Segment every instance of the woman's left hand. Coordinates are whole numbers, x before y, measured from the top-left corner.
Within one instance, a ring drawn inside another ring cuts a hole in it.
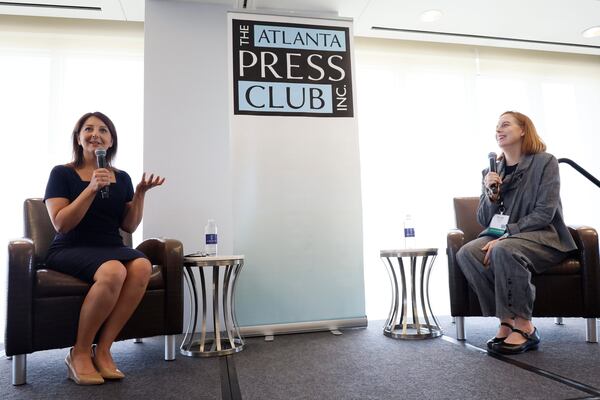
[[[144,194],[150,189],[163,184],[166,178],[158,176],[155,177],[152,173],[147,180],[146,178],[146,174],[144,171],[141,181],[137,184],[136,189],[136,193]]]
[[[484,259],[484,265],[488,265],[490,261],[490,257],[491,251],[496,244],[501,240],[499,239],[494,239],[486,244],[481,250],[487,253],[485,254]]]

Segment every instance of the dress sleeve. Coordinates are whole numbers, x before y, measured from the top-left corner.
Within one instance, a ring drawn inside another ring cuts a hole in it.
[[[126,189],[126,196],[125,201],[128,202],[132,201],[134,193],[132,182],[131,178],[130,178],[129,174],[124,171],[121,172],[124,174]]]
[[[50,198],[65,198],[70,199],[70,190],[68,182],[68,178],[67,174],[68,172],[67,167],[59,165],[54,167],[51,172],[48,180],[46,188],[44,197],[44,201]]]

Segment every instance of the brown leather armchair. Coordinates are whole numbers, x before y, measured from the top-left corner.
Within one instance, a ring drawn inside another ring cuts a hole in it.
[[[568,227],[578,247],[566,260],[542,274],[533,274],[532,281],[536,288],[536,297],[533,310],[533,317],[555,317],[560,324],[563,317],[582,317],[587,319],[586,341],[597,343],[596,318],[600,316],[600,270],[598,240],[598,235],[595,229],[583,226],[571,227]],[[447,236],[447,248],[451,313],[455,320],[458,340],[465,340],[464,317],[482,315],[477,297],[458,266],[456,260],[456,254],[463,244],[475,239],[484,228],[479,225],[476,219],[477,208],[479,201],[478,197],[454,198],[454,206],[457,229],[450,231]]]
[[[45,268],[44,263],[46,252],[53,239],[55,232],[42,199],[27,199],[24,204],[24,239],[10,241],[8,247],[7,317],[6,321],[5,350],[7,356],[12,356],[12,384],[17,385],[26,383],[26,355],[41,350],[70,347],[75,343],[80,308],[90,285],[74,277]],[[170,239],[147,239],[136,248],[147,255],[154,267],[146,293],[138,307],[121,332],[117,340],[165,335],[165,360],[175,360],[175,336],[183,331],[183,283],[182,279],[183,249],[181,242]],[[125,243],[131,245],[131,234],[122,233]]]

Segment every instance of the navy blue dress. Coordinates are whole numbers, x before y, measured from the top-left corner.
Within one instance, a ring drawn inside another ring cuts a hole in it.
[[[124,216],[126,203],[132,200],[134,194],[131,179],[126,172],[115,170],[116,182],[109,185],[109,199],[102,199],[99,191],[89,209],[78,225],[66,233],[57,233],[47,253],[46,262],[47,267],[76,277],[92,284],[95,272],[105,262],[111,260],[128,261],[138,258],[147,258],[143,253],[124,245],[119,230]],[[72,203],[90,183],[82,180],[73,167],[62,165],[52,168],[47,185],[44,200],[51,198],[67,198]]]

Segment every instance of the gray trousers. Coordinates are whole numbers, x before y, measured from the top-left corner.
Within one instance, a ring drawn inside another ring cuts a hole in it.
[[[478,297],[483,316],[495,316],[499,318],[510,318],[519,317],[531,320],[535,293],[535,287],[531,282],[532,271],[542,271],[566,258],[567,254],[555,249],[525,240],[517,238],[507,238],[498,242],[491,251],[489,264],[484,267],[483,262],[485,253],[482,249],[486,243],[495,238],[489,237],[480,237],[464,245],[457,254],[457,262],[464,275]]]

